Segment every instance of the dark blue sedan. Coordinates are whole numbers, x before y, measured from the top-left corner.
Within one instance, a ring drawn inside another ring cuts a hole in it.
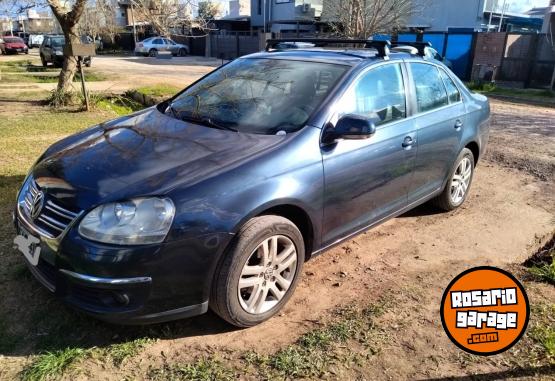
[[[89,128],[54,144],[35,162],[18,195],[14,219],[17,231],[16,243],[35,277],[54,294],[76,308],[107,321],[129,324],[166,321],[201,314],[210,308],[233,325],[244,327],[255,325],[275,315],[290,298],[301,275],[303,263],[311,257],[352,236],[430,200],[445,211],[459,207],[467,198],[476,164],[485,151],[489,130],[489,103],[485,97],[470,92],[443,63],[408,52],[389,52],[387,43],[368,44],[365,48],[326,49],[317,41],[304,41],[314,46],[273,49],[239,58],[200,79],[171,99],[154,107]]]

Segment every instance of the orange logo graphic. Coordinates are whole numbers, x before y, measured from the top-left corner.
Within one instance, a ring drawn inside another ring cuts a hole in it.
[[[522,285],[514,276],[503,270],[493,267],[476,267],[460,274],[450,283],[443,295],[441,306],[441,317],[443,326],[450,339],[460,348],[472,354],[488,356],[503,352],[518,342],[524,333],[528,324],[530,312],[528,298]]]

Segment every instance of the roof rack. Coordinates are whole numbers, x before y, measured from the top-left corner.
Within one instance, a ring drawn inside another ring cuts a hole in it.
[[[369,49],[377,49],[379,57],[388,57],[391,44],[389,40],[378,41],[374,40],[356,39],[341,39],[325,38],[327,39],[319,38],[284,38],[280,39],[268,39],[266,42],[266,52],[276,48],[277,45],[281,43],[294,43],[301,42],[314,44],[315,47],[322,47],[331,44],[364,44],[364,48]]]
[[[432,47],[432,44],[429,42],[397,42],[392,44],[393,47],[406,46],[410,46],[416,48],[418,51],[418,55],[423,56],[421,57],[425,56],[425,51],[426,47]]]

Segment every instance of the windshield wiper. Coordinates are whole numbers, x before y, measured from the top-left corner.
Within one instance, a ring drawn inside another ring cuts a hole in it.
[[[198,117],[198,118],[190,116],[182,116],[179,118],[185,121],[188,121],[205,125],[209,127],[216,128],[222,130],[227,130],[237,132],[239,131],[236,129],[221,123],[213,120],[209,117]]]

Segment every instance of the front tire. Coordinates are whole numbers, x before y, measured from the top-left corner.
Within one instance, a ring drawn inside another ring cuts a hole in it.
[[[238,327],[249,327],[259,324],[275,315],[287,302],[293,293],[300,277],[305,257],[305,249],[302,234],[292,222],[282,217],[273,215],[266,215],[253,218],[242,227],[230,248],[226,251],[225,256],[215,274],[210,301],[210,306],[213,311],[229,323]]]
[[[473,178],[475,165],[473,153],[465,147],[460,153],[451,171],[450,171],[447,183],[442,193],[433,200],[433,203],[438,207],[446,211],[451,211],[461,206],[467,198]]]

